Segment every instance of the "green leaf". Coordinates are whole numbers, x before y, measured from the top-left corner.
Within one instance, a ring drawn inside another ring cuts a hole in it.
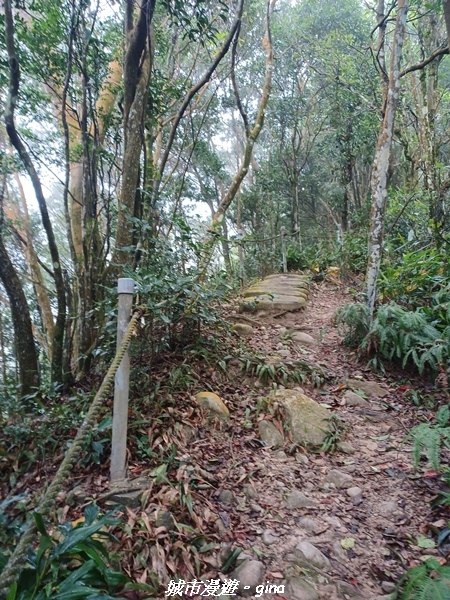
[[[417,546],[424,549],[428,549],[436,547],[436,543],[430,538],[422,534],[418,534],[420,535],[417,535]]]

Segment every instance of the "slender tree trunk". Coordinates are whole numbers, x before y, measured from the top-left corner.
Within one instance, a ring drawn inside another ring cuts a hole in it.
[[[127,38],[127,45],[125,53],[123,74],[124,96],[124,144],[122,178],[122,184],[118,207],[117,230],[112,264],[119,265],[119,271],[124,265],[133,263],[135,238],[135,227],[133,221],[136,211],[135,200],[140,177],[140,163],[141,153],[144,141],[144,123],[147,106],[147,99],[151,70],[152,54],[150,28],[156,0],[142,0],[138,4],[138,12],[136,23],[134,23],[134,3],[130,2],[126,7],[125,22],[125,27]]]
[[[63,382],[63,358],[66,312],[66,300],[62,268],[54,234],[40,180],[29,153],[25,145],[22,141],[15,127],[14,114],[19,92],[20,73],[19,64],[16,54],[14,36],[14,24],[11,4],[11,0],[4,0],[5,35],[10,71],[9,91],[5,109],[5,119],[6,129],[11,142],[16,150],[30,177],[39,207],[43,226],[46,234],[52,262],[57,301],[57,313],[53,336],[51,374],[53,382]]]
[[[390,160],[395,113],[397,108],[400,88],[400,67],[408,7],[408,0],[399,0],[391,57],[389,79],[383,119],[379,134],[373,167],[371,184],[372,206],[369,239],[369,253],[366,277],[366,283],[367,303],[372,318],[374,310],[376,297],[376,285],[381,265],[382,249],[384,234],[384,223],[388,192],[387,188],[389,164]]]
[[[0,211],[0,279],[8,296],[13,324],[16,354],[19,373],[20,396],[24,396],[35,392],[40,383],[39,375],[38,360],[34,339],[29,309],[21,283],[4,245],[3,236],[3,211],[4,181],[1,194]]]

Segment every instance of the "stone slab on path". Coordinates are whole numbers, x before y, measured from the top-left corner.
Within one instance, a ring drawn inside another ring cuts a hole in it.
[[[241,305],[241,310],[247,312],[252,312],[258,310],[267,310],[271,311],[288,310],[298,310],[306,307],[309,290],[309,280],[307,276],[299,274],[288,273],[271,275],[249,287],[244,293],[244,299]]]

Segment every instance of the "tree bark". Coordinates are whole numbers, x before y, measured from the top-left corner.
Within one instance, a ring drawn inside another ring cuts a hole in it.
[[[125,17],[125,26],[127,37],[127,45],[125,53],[123,77],[124,93],[124,144],[122,176],[122,184],[118,207],[117,230],[115,244],[115,249],[112,261],[121,270],[124,265],[132,263],[134,254],[132,247],[135,242],[135,229],[133,221],[136,211],[135,201],[140,175],[140,160],[144,139],[144,123],[147,106],[147,99],[151,70],[152,54],[150,28],[156,0],[143,0],[139,3],[136,24],[133,24],[133,7],[131,2],[127,5]]]
[[[372,202],[371,219],[369,237],[369,252],[366,276],[366,290],[368,307],[372,319],[376,298],[376,286],[381,264],[382,250],[384,235],[384,223],[388,192],[387,188],[389,164],[390,160],[394,121],[398,102],[400,86],[400,67],[408,7],[408,0],[399,0],[391,57],[388,87],[384,110],[383,121],[380,128],[372,173],[371,186]]]
[[[19,370],[19,388],[20,396],[25,396],[34,393],[40,385],[38,359],[34,339],[31,319],[29,309],[21,283],[5,247],[3,239],[3,212],[2,208],[4,192],[3,188],[0,209],[0,278],[7,294],[9,301],[14,330],[14,335],[17,361]]]
[[[16,150],[30,177],[39,207],[43,226],[46,234],[52,262],[57,300],[57,313],[54,331],[52,350],[51,376],[53,382],[63,382],[63,358],[66,312],[66,299],[62,269],[54,234],[40,180],[29,153],[18,133],[15,125],[14,114],[19,92],[20,74],[19,63],[16,54],[14,36],[14,24],[11,4],[11,0],[4,0],[5,35],[9,66],[9,91],[5,109],[5,124],[10,141]]]

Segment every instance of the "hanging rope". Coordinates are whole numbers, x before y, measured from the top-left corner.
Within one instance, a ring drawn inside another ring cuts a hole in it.
[[[127,350],[138,323],[144,312],[141,307],[134,310],[126,332],[106,375],[76,436],[71,446],[68,450],[53,480],[43,495],[34,512],[28,519],[25,530],[14,552],[0,575],[0,599],[6,598],[10,587],[16,580],[26,563],[28,550],[33,543],[37,530],[34,520],[34,513],[38,513],[43,517],[48,517],[54,505],[57,496],[63,488],[73,468],[78,462],[85,443],[97,421],[99,414],[103,407],[103,402],[108,395],[113,384],[115,375]]]

